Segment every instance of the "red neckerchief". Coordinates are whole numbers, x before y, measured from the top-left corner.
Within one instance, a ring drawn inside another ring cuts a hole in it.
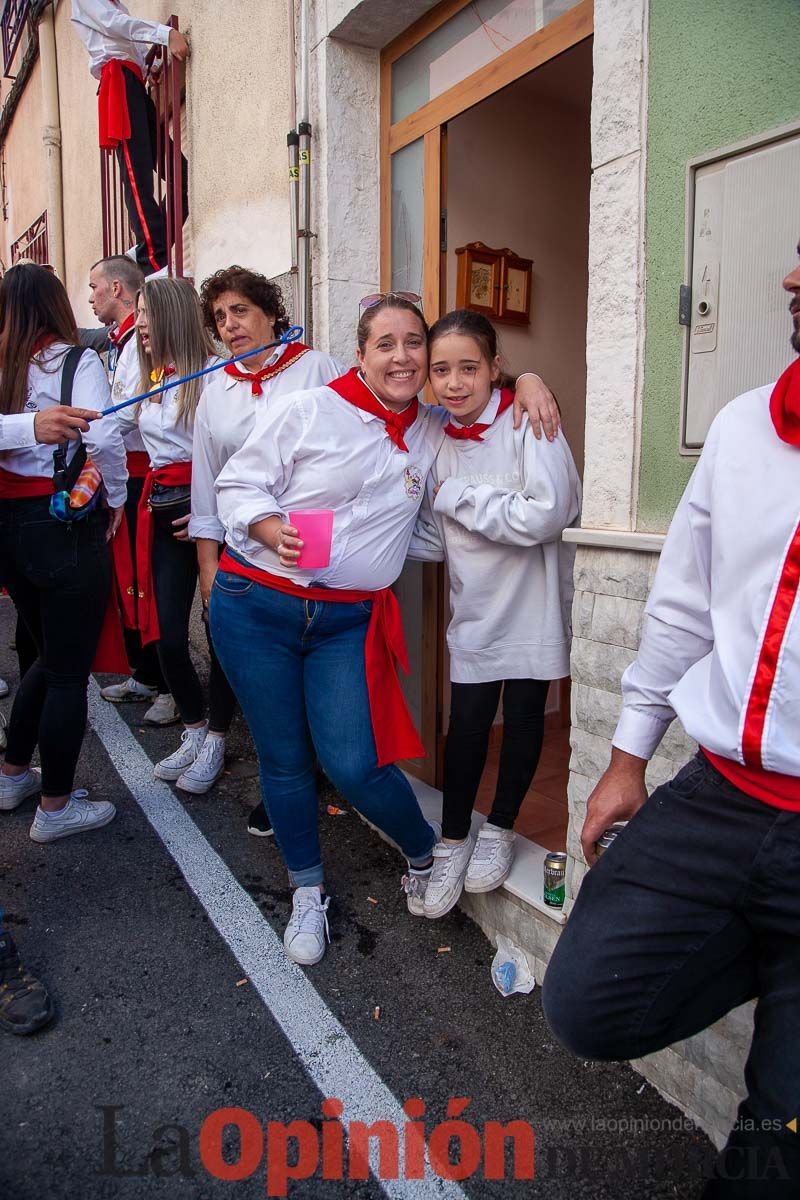
[[[34,342],[31,348],[31,357],[33,357],[48,346],[54,343],[56,340],[55,336],[51,334],[43,334]]]
[[[109,333],[109,340],[117,349],[128,334],[133,332],[135,321],[135,315],[132,311],[119,326]]]
[[[454,425],[450,421],[443,430],[448,437],[458,440],[484,441],[482,434],[488,430],[494,422],[488,424],[476,422],[470,425]],[[514,400],[514,391],[503,388],[501,392],[501,399],[494,420],[510,408]]]
[[[770,414],[777,433],[781,440],[795,446],[800,447],[800,359],[796,359],[782,374],[775,385],[770,398]]]
[[[377,417],[385,424],[386,432],[394,444],[402,451],[409,452],[404,439],[405,432],[414,424],[418,414],[419,403],[416,396],[404,411],[396,413],[383,406],[361,378],[357,368],[352,368],[348,373],[326,385],[354,406]]]
[[[228,363],[224,368],[224,373],[240,381],[250,382],[252,386],[252,395],[257,397],[263,395],[262,382],[282,372],[296,359],[309,351],[310,347],[298,342],[287,344],[283,353],[278,361],[269,363],[256,372],[242,371],[235,363]]]
[[[163,381],[176,373],[176,369],[174,365],[168,365],[161,368],[151,370],[150,375],[150,381],[156,386],[162,385]]]

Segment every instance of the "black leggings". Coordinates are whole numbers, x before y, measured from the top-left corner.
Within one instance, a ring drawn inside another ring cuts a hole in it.
[[[503,732],[498,776],[494,801],[488,820],[500,828],[511,829],[536,770],[543,742],[544,714],[549,681],[516,679],[472,684],[452,683],[450,719],[444,761],[443,837],[463,840],[469,833],[471,816],[486,761],[489,739],[502,688],[503,696]]]
[[[13,705],[8,729],[7,764],[27,767],[38,743],[42,770],[42,794],[52,797],[70,794],[86,726],[88,678],[102,628],[111,582],[111,564],[105,536],[109,516],[101,508],[78,522],[62,523],[50,516],[48,498],[0,501],[0,583],[7,588],[38,654],[23,676]]]
[[[185,725],[200,723],[204,717],[204,703],[202,689],[189,652],[189,622],[198,576],[198,562],[194,542],[175,540],[173,521],[186,514],[187,510],[177,508],[153,513],[154,532],[152,566],[154,590],[160,630],[158,654],[164,677]],[[210,658],[209,695],[209,730],[225,734],[231,723],[236,704],[236,698],[219,664],[212,644],[208,627],[205,622]]]

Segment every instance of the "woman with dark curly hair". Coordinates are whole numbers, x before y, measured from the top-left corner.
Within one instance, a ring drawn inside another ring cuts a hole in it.
[[[231,455],[242,447],[257,419],[281,395],[324,385],[342,374],[345,368],[333,358],[298,342],[257,353],[211,376],[201,396],[195,418],[192,458],[192,511],[189,534],[196,541],[202,602],[207,607],[220,553],[225,541],[224,528],[218,517],[214,482]],[[237,265],[219,271],[203,282],[200,295],[205,323],[209,332],[223,343],[232,358],[271,343],[290,327],[279,288],[265,276]],[[266,834],[270,827],[261,805],[249,817],[248,830],[255,835]]]

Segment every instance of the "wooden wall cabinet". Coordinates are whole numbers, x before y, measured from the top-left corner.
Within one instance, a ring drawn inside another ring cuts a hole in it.
[[[510,248],[494,249],[477,240],[455,250],[458,263],[456,299],[457,307],[479,312],[493,320],[522,325],[530,323],[532,280],[532,261],[516,255]]]

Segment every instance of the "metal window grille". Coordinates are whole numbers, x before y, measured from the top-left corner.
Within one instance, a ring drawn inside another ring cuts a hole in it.
[[[2,40],[4,71],[8,74],[14,57],[26,25],[31,5],[31,0],[5,0],[0,18],[0,33]]]
[[[11,257],[12,265],[22,259],[29,259],[39,264],[44,265],[49,263],[48,227],[47,220],[47,213],[45,210],[31,225],[11,246]]]
[[[185,217],[183,202],[181,168],[181,107],[185,92],[183,64],[169,56],[164,47],[153,47],[148,55],[146,85],[157,112],[156,173],[155,199],[165,212],[167,237],[168,273],[181,277],[184,272],[183,228]],[[127,211],[117,157],[113,150],[101,150],[101,195],[103,222],[103,256],[125,253],[135,242]],[[174,29],[179,30],[178,18],[173,14],[167,23]]]

